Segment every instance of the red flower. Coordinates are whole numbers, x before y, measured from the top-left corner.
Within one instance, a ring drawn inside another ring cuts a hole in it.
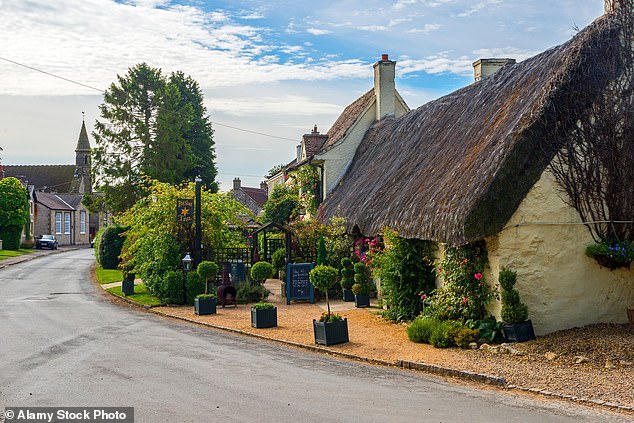
[[[467,297],[463,297],[462,301],[465,306],[467,305],[468,301]]]
[[[481,273],[478,273],[474,274],[474,277],[478,280],[480,280],[481,279],[483,275]]]

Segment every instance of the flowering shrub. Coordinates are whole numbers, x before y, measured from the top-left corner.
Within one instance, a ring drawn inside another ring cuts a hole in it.
[[[491,288],[486,282],[482,274],[488,262],[484,241],[456,248],[447,248],[443,259],[438,261],[436,273],[444,282],[444,286],[435,290],[427,297],[430,303],[429,307],[425,308],[424,315],[440,320],[456,320],[464,322],[470,319],[477,320],[486,317],[486,306],[495,295]]]
[[[359,260],[361,262],[367,265],[370,265],[372,261],[373,255],[380,251],[380,247],[378,239],[374,238],[373,239],[360,237],[355,243],[355,254]]]
[[[613,270],[619,267],[629,267],[630,263],[634,260],[634,242],[618,242],[602,241],[602,242],[588,246],[586,249],[586,255],[595,258],[600,265],[607,267]]]

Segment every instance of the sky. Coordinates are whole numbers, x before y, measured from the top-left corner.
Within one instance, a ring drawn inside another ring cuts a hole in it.
[[[241,178],[243,186],[257,187],[270,167],[291,161],[301,137],[315,126],[324,134],[343,109],[373,86],[372,65],[385,53],[396,62],[396,88],[412,109],[473,82],[472,62],[480,58],[509,57],[521,61],[562,43],[603,13],[603,0],[265,0],[0,0],[0,116],[1,164],[71,164],[83,118],[90,133],[98,116],[104,90],[137,63],[145,62],[168,73],[179,70],[193,77],[201,86],[214,135],[221,190],[231,189],[234,177]]]

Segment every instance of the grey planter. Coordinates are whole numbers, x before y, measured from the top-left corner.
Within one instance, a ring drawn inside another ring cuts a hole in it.
[[[350,302],[354,301],[354,295],[351,290],[347,289],[343,289],[343,301],[346,302]]]
[[[195,298],[194,301],[194,308],[195,314],[199,315],[203,315],[216,314],[216,310],[217,300],[216,298],[207,299],[203,299]]]
[[[358,294],[354,296],[355,303],[355,307],[360,308],[370,307],[370,299],[369,295],[359,294]]]
[[[523,322],[514,324],[504,324],[503,329],[504,335],[507,340],[511,342],[524,342],[536,339],[533,328],[532,321],[528,320]]]
[[[260,309],[252,307],[251,310],[251,323],[252,327],[257,328],[268,328],[277,326],[277,307],[270,309]]]
[[[127,296],[128,295],[134,294],[134,277],[130,278],[127,278],[123,280],[121,288],[122,290],[123,295]]]
[[[313,319],[315,343],[327,346],[337,344],[349,342],[347,319],[345,318],[341,320],[333,322],[321,322]]]

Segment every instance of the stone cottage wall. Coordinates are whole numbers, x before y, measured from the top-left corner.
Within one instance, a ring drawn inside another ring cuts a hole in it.
[[[485,274],[488,280],[496,283],[499,270],[505,266],[517,272],[518,279],[516,287],[520,293],[522,301],[526,303],[537,334],[544,334],[562,329],[602,322],[622,323],[627,321],[626,306],[634,304],[634,270],[618,269],[613,271],[599,266],[595,260],[584,255],[586,246],[594,242],[587,227],[583,225],[576,210],[565,204],[561,198],[565,194],[558,191],[552,175],[546,171],[528,194],[505,227],[498,235],[486,239],[490,268]],[[491,309],[499,318],[501,305],[497,301]]]

